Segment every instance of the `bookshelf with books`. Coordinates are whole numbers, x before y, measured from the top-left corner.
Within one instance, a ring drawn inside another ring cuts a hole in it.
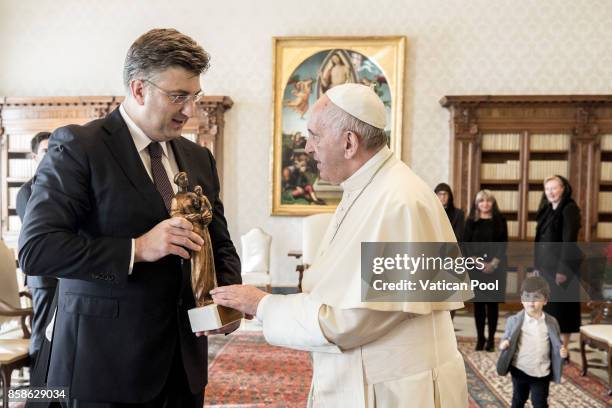
[[[451,179],[456,203],[466,209],[477,191],[484,188],[491,190],[496,196],[502,212],[513,225],[508,227],[511,240],[528,241],[534,240],[537,209],[543,196],[543,179],[557,173],[568,178],[573,190],[573,196],[581,210],[582,226],[579,239],[587,241],[612,240],[612,95],[515,95],[511,96],[446,96],[439,103],[451,111]]]
[[[599,189],[597,207],[597,213],[598,217],[597,228],[597,237],[603,240],[612,241],[612,133],[601,135],[601,160],[599,172]]]
[[[480,171],[480,178],[477,189],[490,189],[495,196],[501,211],[509,222],[509,238],[515,240],[534,239],[532,220],[534,221],[537,210],[543,191],[542,182],[548,175],[557,174],[567,177],[568,171],[569,134],[541,134],[522,131],[505,133],[485,133],[481,134],[480,153],[481,160]],[[526,205],[521,204],[523,200],[527,201]]]
[[[15,209],[17,193],[22,184],[31,178],[35,171],[34,161],[30,157],[30,140],[39,131],[50,131],[68,124],[82,124],[105,116],[119,105],[124,98],[117,96],[85,96],[81,97],[0,97],[0,237],[12,248],[16,248],[21,223]],[[184,129],[185,136],[201,145],[209,148],[216,157],[217,164],[220,174],[223,168],[222,148],[224,121],[224,112],[232,107],[233,102],[228,96],[205,96],[197,105],[196,115],[187,122]]]
[[[581,210],[581,228],[579,237],[581,241],[612,241],[612,95],[514,95],[510,96],[445,96],[439,103],[450,110],[451,146],[451,179],[456,205],[467,209],[479,189],[488,188],[496,196],[500,209],[508,221],[509,238],[514,241],[533,241],[535,237],[537,211],[543,196],[543,179],[557,173],[568,178],[573,190],[573,196]],[[533,260],[526,256],[520,265],[508,265],[508,284],[520,282],[533,265]]]
[[[520,181],[520,135],[515,133],[488,133],[482,135],[482,148],[480,169],[481,181],[481,188],[491,190],[497,200],[500,210],[507,219],[509,236],[515,236],[518,232],[518,214],[519,196],[518,192]]]

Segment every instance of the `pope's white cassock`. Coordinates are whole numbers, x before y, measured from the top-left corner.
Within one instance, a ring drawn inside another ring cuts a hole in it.
[[[385,146],[356,172],[341,184],[344,191],[343,196],[312,265],[304,274],[303,293],[292,295],[268,295],[261,300],[257,310],[257,318],[262,321],[265,338],[271,344],[312,352],[313,374],[308,406],[323,407],[467,407],[467,389],[464,362],[458,350],[449,311],[463,307],[462,302],[361,302],[361,263],[360,254],[362,242],[455,242],[454,234],[443,208],[432,190]]]

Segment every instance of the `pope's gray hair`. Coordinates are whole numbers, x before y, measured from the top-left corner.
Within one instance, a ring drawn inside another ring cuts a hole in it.
[[[352,116],[334,104],[330,101],[327,105],[321,119],[322,125],[334,129],[338,134],[345,131],[351,131],[361,137],[364,147],[368,150],[378,149],[387,144],[387,136],[385,130],[375,127]]]

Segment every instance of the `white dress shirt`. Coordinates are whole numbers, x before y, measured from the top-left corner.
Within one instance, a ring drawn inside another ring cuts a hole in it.
[[[147,136],[130,117],[123,106],[120,104],[119,111],[127,126],[143,164],[151,180],[153,181],[151,165],[151,160],[148,148],[149,144],[155,142]],[[178,192],[178,187],[173,181],[175,175],[180,171],[172,149],[167,142],[159,142],[162,149],[162,164],[167,174],[174,193]],[[132,248],[129,271],[131,275],[133,267],[135,254],[135,239],[132,239]]]
[[[526,310],[518,342],[517,348],[512,365],[529,375],[533,377],[546,377],[550,372],[550,367],[551,363],[550,356],[550,344],[547,325],[546,325],[544,312],[539,318],[534,318],[528,315]]]
[[[126,123],[138,152],[145,168],[152,181],[153,179],[150,155],[148,149],[149,143],[155,142],[147,136],[129,116],[122,105],[120,105],[119,110],[121,115]],[[159,142],[162,149],[162,163],[167,173],[175,195],[178,190],[178,186],[173,181],[174,177],[179,171],[178,166],[173,151],[167,142]]]

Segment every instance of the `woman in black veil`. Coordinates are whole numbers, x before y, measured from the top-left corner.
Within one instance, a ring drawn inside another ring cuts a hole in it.
[[[535,268],[538,274],[544,277],[549,283],[551,290],[550,300],[543,310],[558,319],[564,347],[568,347],[571,333],[579,332],[581,321],[579,295],[580,297],[579,272],[583,256],[577,244],[578,235],[580,228],[580,210],[572,197],[572,189],[567,179],[559,175],[549,176],[544,181],[544,193],[537,214],[537,222],[535,242]]]

